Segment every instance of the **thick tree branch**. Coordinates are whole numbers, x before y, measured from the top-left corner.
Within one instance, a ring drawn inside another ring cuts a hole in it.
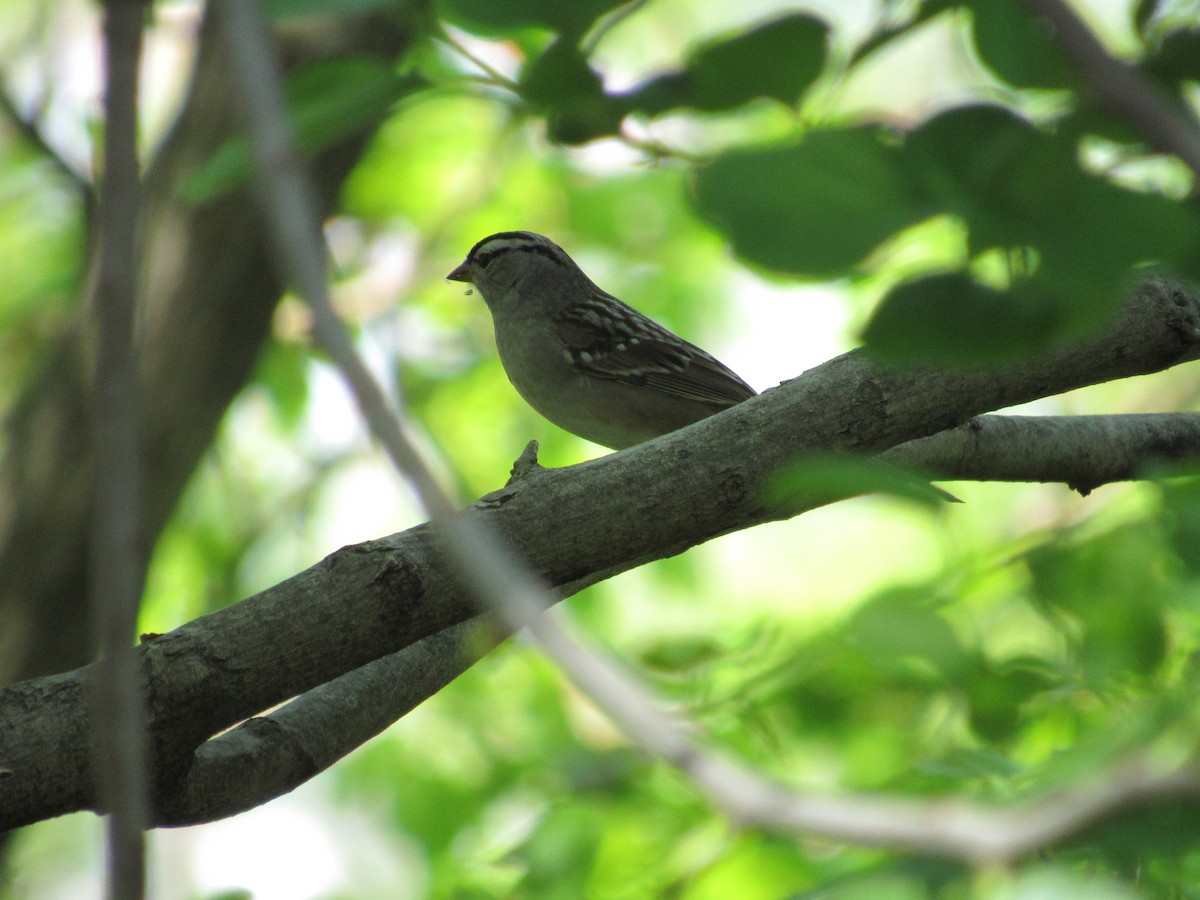
[[[256,718],[200,746],[181,793],[160,811],[160,825],[188,825],[236,814],[287,793],[399,719],[420,702],[434,695],[494,647],[502,632],[476,618],[467,624],[454,626],[298,696],[281,709]],[[1155,464],[1200,459],[1200,414],[1171,414],[1062,417],[980,416],[957,428],[897,446],[881,455],[886,461],[953,480],[1058,482],[1095,485],[1134,478]]]
[[[779,467],[806,449],[845,449],[871,453],[957,425],[980,413],[1095,382],[1161,369],[1200,355],[1195,302],[1180,289],[1155,280],[1138,288],[1110,329],[1090,342],[1002,371],[964,373],[881,370],[860,351],[839,357],[734,409],[647,444],[564,470],[547,470],[485,497],[471,508],[512,544],[532,568],[562,595],[652,559],[672,555],[714,536],[800,511],[802,503],[785,510],[769,505],[760,489]],[[157,795],[163,808],[179,796],[200,743],[241,720],[476,615],[476,609],[460,580],[434,551],[427,527],[344,549],[279,585],[146,644],[141,650],[150,681]],[[95,805],[80,724],[80,687],[83,671],[12,686],[0,695],[0,767],[13,773],[0,779],[0,828]]]

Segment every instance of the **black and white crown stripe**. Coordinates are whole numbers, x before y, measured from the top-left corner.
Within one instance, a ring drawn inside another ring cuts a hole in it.
[[[497,256],[515,250],[539,254],[571,266],[575,265],[568,255],[557,245],[540,235],[534,233],[521,231],[511,231],[498,233],[484,238],[474,246],[468,255],[468,260],[473,262],[481,268],[485,270]]]

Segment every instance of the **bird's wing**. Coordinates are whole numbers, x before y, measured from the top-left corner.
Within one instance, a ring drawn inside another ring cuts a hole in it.
[[[731,406],[753,396],[757,393],[731,370],[709,354],[613,297],[604,293],[597,303],[579,304],[561,312],[555,319],[559,335],[568,349],[571,364],[594,377],[628,381],[681,397],[722,406]]]

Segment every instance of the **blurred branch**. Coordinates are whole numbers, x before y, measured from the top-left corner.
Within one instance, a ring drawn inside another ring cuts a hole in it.
[[[95,308],[97,340],[93,418],[95,459],[90,547],[91,624],[101,655],[89,696],[94,708],[95,775],[98,806],[107,816],[107,896],[115,898],[141,898],[145,889],[145,852],[143,834],[148,818],[145,693],[133,646],[146,569],[146,554],[141,523],[143,496],[140,456],[140,398],[133,342],[138,270],[137,244],[140,198],[140,177],[137,152],[138,84],[144,5],[140,0],[109,0],[104,15],[105,85],[104,177],[98,204]]]
[[[1173,105],[1132,67],[1110,55],[1078,15],[1062,0],[1026,0],[1028,7],[1051,24],[1061,45],[1087,79],[1087,85],[1113,114],[1131,124],[1158,151],[1178,156],[1200,179],[1200,132],[1195,121]]]
[[[221,0],[223,35],[238,78],[239,95],[256,165],[255,173],[279,270],[308,304],[313,314],[313,334],[345,377],[367,423],[396,466],[411,479],[424,506],[436,517],[448,515],[455,507],[421,459],[383,391],[359,357],[345,327],[332,306],[327,285],[327,251],[321,231],[321,221],[310,184],[286,114],[282,78],[267,23],[261,8],[238,0]]]

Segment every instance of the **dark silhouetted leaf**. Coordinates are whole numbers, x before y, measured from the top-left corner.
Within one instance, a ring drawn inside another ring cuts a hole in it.
[[[1200,29],[1173,30],[1163,40],[1158,49],[1142,63],[1141,68],[1150,75],[1163,82],[1174,83],[1185,80],[1194,81],[1200,79]]]
[[[1055,43],[1051,28],[1045,20],[1032,16],[1026,5],[992,0],[973,0],[968,4],[973,14],[973,34],[979,56],[1001,79],[1016,87],[1027,88],[1065,88],[1074,86],[1077,82],[1075,70]]]
[[[710,111],[732,109],[760,97],[771,98],[793,106],[822,71],[827,53],[828,27],[824,22],[806,15],[793,15],[770,22],[752,30],[702,47],[688,59],[683,71],[669,73],[652,79],[622,97],[627,109],[656,115],[681,106]]]
[[[1036,694],[1052,689],[1057,683],[1057,673],[1051,671],[1039,660],[1009,662],[999,666],[986,665],[973,677],[963,681],[968,701],[970,724],[977,734],[989,741],[1004,741],[1013,737],[1021,723],[1021,706]]]
[[[857,263],[892,234],[925,218],[934,210],[904,169],[899,150],[885,142],[879,129],[857,128],[814,132],[796,145],[729,152],[697,173],[694,192],[698,211],[726,235],[739,255],[756,264],[786,272],[815,275],[839,273]]]
[[[691,105],[708,110],[732,108],[758,96],[770,97],[788,105],[796,104],[803,92],[820,74],[824,66],[828,37],[828,26],[820,20],[806,15],[792,15],[766,24],[740,35],[704,48],[696,54],[687,67],[692,96]]]
[[[394,0],[269,0],[267,5],[270,16],[277,21],[300,16],[324,14],[337,15],[354,14],[394,6]]]
[[[1053,326],[1044,339],[1076,337],[1100,326],[1110,315],[1136,266],[1157,261],[1189,274],[1199,271],[1200,217],[1194,209],[1156,194],[1128,189],[1081,169],[1074,135],[1061,136],[1040,129],[1010,110],[990,105],[970,105],[946,111],[915,128],[904,147],[905,156],[913,174],[947,211],[961,217],[968,226],[970,252],[977,254],[990,249],[1034,248],[1035,269],[1024,274],[1030,294],[1051,307],[1039,313],[1031,307],[1020,309],[1030,327]]]
[[[721,643],[712,638],[697,636],[658,641],[641,653],[640,658],[643,665],[664,674],[685,672],[707,664],[723,657],[728,651]]]
[[[551,138],[562,143],[575,144],[613,133],[618,129],[625,110],[621,105],[604,94],[600,76],[590,68],[586,58],[575,44],[567,38],[559,38],[529,64],[522,75],[520,89],[522,96],[547,116]]]
[[[1160,0],[1138,0],[1133,13],[1133,22],[1139,34],[1145,36],[1147,25],[1156,12],[1160,4]]]
[[[961,272],[927,277],[902,284],[888,293],[864,331],[864,341],[872,356],[887,362],[910,365],[951,365],[965,368],[984,366],[1021,358],[1044,347],[1058,334],[1051,305],[1038,303],[1026,293],[1000,291],[981,284]]]

